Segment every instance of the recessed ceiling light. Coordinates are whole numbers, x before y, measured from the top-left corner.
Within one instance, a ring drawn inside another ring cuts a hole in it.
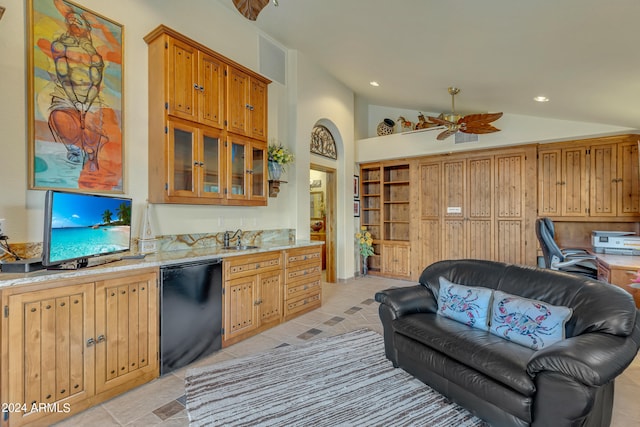
[[[378,87],[379,85],[380,84],[376,81],[370,81],[370,83],[369,84],[374,87]]]
[[[537,102],[548,102],[549,100],[549,98],[545,96],[537,96],[532,99]]]

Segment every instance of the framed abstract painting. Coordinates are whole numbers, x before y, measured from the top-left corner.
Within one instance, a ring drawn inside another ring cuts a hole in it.
[[[28,0],[28,80],[29,188],[123,193],[123,120],[124,116],[123,93],[123,60],[124,26],[68,0]]]

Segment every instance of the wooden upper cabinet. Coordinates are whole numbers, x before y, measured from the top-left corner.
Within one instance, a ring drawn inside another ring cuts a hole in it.
[[[562,208],[562,192],[561,190],[562,180],[561,176],[562,172],[562,153],[560,149],[554,150],[540,150],[538,156],[538,211],[540,216],[556,216],[561,214]]]
[[[227,127],[228,131],[243,135],[260,140],[266,141],[267,134],[266,130],[267,124],[267,86],[265,82],[252,76],[247,73],[233,67],[229,67],[227,81],[227,95],[228,117]]]
[[[616,180],[617,182],[617,212],[619,216],[640,216],[640,178],[639,155],[639,143],[636,141],[628,141],[618,145],[618,156]]]
[[[224,128],[224,77],[225,65],[218,59],[172,37],[168,37],[167,42],[168,71],[167,75],[169,91],[168,96],[168,114],[218,128]]]
[[[201,52],[199,54],[199,76],[198,81],[200,94],[199,99],[199,121],[206,125],[222,129],[224,126],[224,95],[225,73],[226,67],[221,60]]]
[[[640,184],[637,136],[627,135],[540,146],[538,153],[538,216],[560,217],[589,219],[598,218],[604,220],[627,220],[631,217],[640,217]]]
[[[266,178],[267,102],[269,80],[173,30],[162,25],[144,37],[149,47],[149,198],[150,203],[161,203],[248,205],[267,205],[268,182]],[[243,167],[229,158],[235,152],[224,148],[239,137],[249,140]]]
[[[562,179],[561,183],[563,207],[562,205],[562,213],[565,216],[583,216],[587,214],[588,196],[588,187],[586,178],[587,174],[586,152],[585,146],[562,150]]]
[[[540,216],[582,216],[587,215],[589,189],[587,179],[587,147],[582,146],[557,149],[541,149],[538,154],[538,198],[539,202],[538,211]]]
[[[617,212],[617,154],[616,145],[612,144],[596,145],[590,147],[590,208],[589,213],[593,216],[614,216]]]
[[[169,91],[168,94],[168,113],[172,115],[190,120],[197,120],[198,116],[198,107],[197,96],[199,95],[198,86],[198,52],[196,48],[172,38],[168,38],[167,46],[168,66],[167,75]]]

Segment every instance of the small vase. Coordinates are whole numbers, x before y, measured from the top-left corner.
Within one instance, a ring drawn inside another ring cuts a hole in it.
[[[273,181],[279,181],[281,177],[281,175],[283,171],[283,166],[280,164],[274,161],[268,161],[268,171],[269,179]]]
[[[368,272],[368,267],[367,260],[368,262],[368,257],[363,257],[362,266],[363,272],[363,276],[367,276]]]

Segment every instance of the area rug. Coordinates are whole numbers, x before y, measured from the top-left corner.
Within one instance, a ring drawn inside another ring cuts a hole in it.
[[[363,329],[332,337],[319,339],[299,346],[287,346],[250,356],[226,361],[211,366],[191,369],[186,372],[186,404],[191,426],[392,426],[410,425],[438,427],[483,427],[488,425],[401,369],[395,369],[384,355],[383,337],[371,330]]]

